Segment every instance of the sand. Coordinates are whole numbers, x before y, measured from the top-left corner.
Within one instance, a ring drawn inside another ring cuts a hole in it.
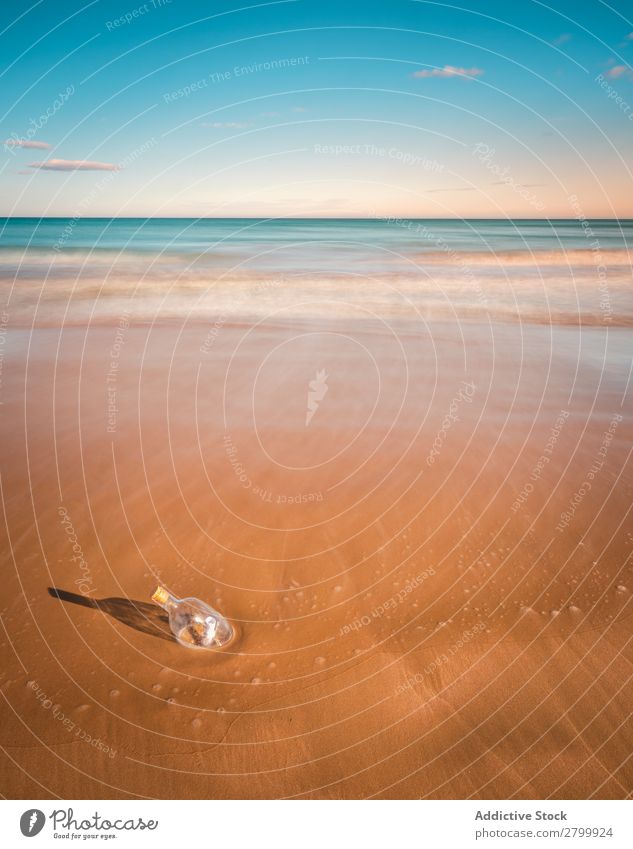
[[[96,326],[7,327],[1,383],[3,540],[2,794],[15,798],[625,798],[633,791],[633,706],[631,465],[630,330],[442,321],[386,327],[379,322],[330,321],[327,325],[232,324],[220,315],[216,320],[154,325],[122,320]],[[240,638],[224,652],[187,651],[173,640],[162,611],[148,600],[158,582],[178,596],[199,596],[235,622]]]

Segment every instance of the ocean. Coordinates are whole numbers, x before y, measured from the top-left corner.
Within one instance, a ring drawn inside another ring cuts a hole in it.
[[[461,220],[389,218],[363,219],[118,219],[72,218],[0,218],[0,289],[5,310],[15,318],[38,322],[110,319],[122,313],[148,320],[180,317],[207,319],[219,315],[243,319],[333,317],[388,319],[444,318],[571,324],[631,324],[633,319],[633,272],[629,248],[633,243],[633,220]]]

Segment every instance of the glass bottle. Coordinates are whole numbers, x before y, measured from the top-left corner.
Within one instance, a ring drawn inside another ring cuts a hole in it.
[[[152,600],[166,610],[169,616],[169,624],[177,640],[183,645],[190,648],[219,648],[225,646],[233,639],[235,632],[233,626],[221,614],[205,603],[195,598],[178,599],[160,585],[151,596]]]

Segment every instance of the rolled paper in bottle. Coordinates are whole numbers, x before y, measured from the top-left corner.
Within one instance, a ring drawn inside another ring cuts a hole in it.
[[[169,593],[162,587],[158,586],[151,597],[154,602],[162,606],[169,598]]]

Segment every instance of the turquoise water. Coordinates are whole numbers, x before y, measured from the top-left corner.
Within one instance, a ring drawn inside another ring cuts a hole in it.
[[[36,309],[38,317],[56,315],[63,304],[65,315],[106,316],[123,308],[142,317],[222,314],[244,316],[366,315],[407,317],[417,313],[429,317],[444,315],[564,323],[633,323],[633,278],[629,249],[633,242],[633,220],[524,220],[302,219],[208,219],[0,218],[0,286],[6,305],[19,311]]]
[[[57,245],[66,250],[92,250],[200,253],[220,249],[236,253],[295,246],[318,245],[367,245],[402,253],[433,251],[438,242],[456,251],[543,251],[587,249],[593,238],[586,233],[590,227],[604,250],[624,248],[633,245],[633,221],[596,220],[587,222],[584,228],[578,220],[473,220],[457,221],[438,219],[208,219],[68,218],[0,218],[0,249],[21,249],[30,248],[52,250]]]

